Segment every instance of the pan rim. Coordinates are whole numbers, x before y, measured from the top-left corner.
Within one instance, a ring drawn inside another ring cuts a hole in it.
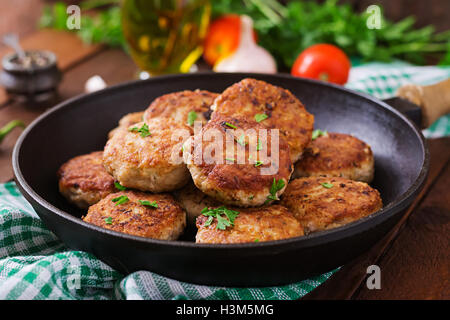
[[[83,228],[109,236],[137,242],[144,244],[158,245],[168,247],[199,249],[218,249],[223,250],[238,249],[261,248],[269,249],[288,246],[292,244],[301,244],[305,247],[310,247],[322,243],[330,242],[345,238],[362,232],[377,225],[407,207],[423,186],[429,170],[429,150],[425,139],[420,129],[409,118],[386,103],[370,95],[334,84],[312,79],[294,77],[287,74],[224,73],[199,72],[194,74],[180,74],[159,76],[145,80],[133,80],[111,86],[105,89],[88,94],[81,94],[64,101],[51,108],[39,116],[27,126],[18,139],[13,149],[12,162],[15,180],[30,198],[50,212],[69,222],[74,223]],[[203,77],[215,77],[223,76],[252,77],[257,78],[262,76],[277,79],[293,80],[303,82],[307,82],[326,88],[345,92],[350,95],[355,95],[368,100],[398,117],[408,125],[419,139],[423,153],[423,160],[421,169],[417,177],[411,184],[407,190],[397,198],[377,212],[358,220],[336,228],[317,232],[303,236],[279,240],[254,243],[214,244],[205,244],[179,240],[173,241],[148,238],[126,234],[99,227],[88,223],[55,206],[39,195],[34,190],[27,182],[22,173],[19,163],[21,146],[30,132],[42,121],[50,115],[64,108],[69,107],[75,102],[81,102],[86,99],[92,99],[96,96],[141,85],[147,85],[152,82],[171,81],[177,79]]]

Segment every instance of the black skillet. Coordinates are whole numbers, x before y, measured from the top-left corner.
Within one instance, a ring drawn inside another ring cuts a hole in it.
[[[114,268],[126,274],[139,270],[149,270],[168,277],[183,281],[201,284],[227,286],[270,286],[290,283],[331,270],[346,263],[368,249],[393,227],[424,185],[429,165],[429,156],[424,138],[418,129],[408,118],[388,105],[372,97],[337,86],[321,82],[277,75],[237,74],[207,73],[158,77],[144,81],[130,82],[71,99],[53,108],[34,121],[23,133],[16,144],[13,155],[14,172],[19,188],[47,226],[70,248],[90,252]],[[104,148],[107,134],[124,114],[145,109],[153,99],[165,93],[198,88],[218,92],[246,77],[253,77],[288,89],[302,101],[309,112],[315,115],[315,128],[351,134],[365,141],[371,146],[375,156],[375,179],[371,185],[380,191],[385,207],[370,216],[342,227],[297,238],[267,242],[229,245],[195,244],[192,239],[177,241],[164,241],[138,237],[111,231],[84,222],[79,218],[83,213],[67,203],[58,191],[56,173],[60,165],[72,157]]]

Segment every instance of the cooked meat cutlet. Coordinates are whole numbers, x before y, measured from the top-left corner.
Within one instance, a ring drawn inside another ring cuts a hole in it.
[[[184,126],[192,132],[193,132],[193,124],[188,122],[190,112],[191,114],[190,121],[201,121],[204,125],[210,118],[211,112],[210,108],[218,94],[203,90],[198,90],[192,91],[187,90],[183,91],[166,94],[155,99],[146,110],[144,116],[144,122],[154,118],[164,118],[170,121]]]
[[[177,201],[186,212],[187,216],[187,222],[190,224],[195,225],[196,218],[200,215],[202,210],[206,207],[216,207],[221,205],[218,201],[208,196],[199,190],[191,180],[187,185],[180,189],[174,192],[174,196]]]
[[[315,139],[311,143],[305,150],[301,159],[295,165],[293,178],[312,176],[341,177],[353,180],[361,181],[369,183],[372,181],[374,173],[374,158],[370,146],[364,142],[350,135],[338,133],[328,133]]]
[[[196,239],[196,243],[234,243],[257,242],[277,240],[301,236],[303,236],[303,230],[301,225],[285,207],[278,205],[273,205],[256,208],[229,208],[239,213],[235,218],[234,225],[226,227],[225,231],[217,228],[217,218],[213,218],[212,222],[208,224],[209,217],[201,214],[197,219],[196,224],[198,229]],[[222,218],[227,219],[226,215],[221,215]]]
[[[109,194],[115,192],[114,179],[104,168],[102,163],[103,151],[97,151],[84,155],[78,156],[69,160],[61,166],[57,173],[59,181],[59,190],[66,199],[80,208],[85,209],[101,200]]]
[[[310,142],[313,129],[314,119],[313,115],[307,112],[302,103],[289,91],[262,81],[248,78],[241,81],[229,87],[214,101],[212,118],[220,116],[240,117],[250,119],[259,118],[261,124],[267,128],[276,128],[280,130],[280,136],[289,144],[291,155],[291,160],[294,162],[299,159],[304,149]],[[265,117],[266,119],[260,120]]]
[[[143,121],[144,110],[140,112],[130,113],[122,117],[119,122],[118,127],[110,131],[108,135],[108,139],[110,139],[113,135],[116,132],[121,128],[128,128],[133,125],[142,121]]]
[[[183,146],[183,156],[196,186],[204,193],[224,204],[246,207],[251,206],[258,206],[269,203],[278,198],[284,190],[293,170],[293,166],[290,159],[289,146],[280,135],[277,141],[276,136],[277,130],[267,130],[261,125],[252,120],[240,119],[225,117],[215,117],[203,127],[201,131],[194,136],[189,138]],[[203,139],[201,152],[197,152],[195,143]],[[267,132],[266,139],[260,132]],[[278,188],[273,187],[274,181]]]
[[[281,205],[287,207],[300,222],[304,228],[305,233],[313,232],[338,227],[372,214],[382,208],[382,201],[379,192],[363,182],[359,182],[339,177],[309,177],[305,178],[299,178],[291,181],[282,197]]]
[[[189,180],[189,173],[182,159],[182,154],[181,147],[185,139],[181,136],[181,140],[172,139],[177,129],[186,133],[186,138],[189,137],[189,131],[183,127],[172,122],[168,122],[163,119],[152,119],[148,123],[140,122],[127,129],[122,129],[115,133],[111,139],[106,144],[103,157],[103,162],[106,169],[121,184],[126,187],[143,191],[160,192],[172,191],[185,185]]]
[[[134,191],[124,191],[111,194],[89,208],[87,215],[82,219],[86,222],[108,229],[128,234],[150,238],[165,240],[176,240],[182,233],[186,225],[186,216],[184,211],[169,194],[152,194]]]

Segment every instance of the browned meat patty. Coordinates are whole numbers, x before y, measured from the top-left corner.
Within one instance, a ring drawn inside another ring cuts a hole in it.
[[[277,240],[295,237],[303,236],[303,230],[301,225],[285,207],[278,205],[273,205],[256,208],[230,208],[234,211],[239,212],[234,221],[234,225],[229,226],[224,230],[218,229],[218,225],[217,218],[213,218],[212,222],[208,224],[209,217],[202,215],[198,216],[196,224],[198,229],[196,239],[196,243],[234,243],[257,242]],[[220,215],[225,219],[227,219],[226,215]]]
[[[143,119],[144,111],[140,112],[130,113],[120,119],[118,127],[110,131],[108,135],[108,139],[110,139],[115,132],[116,132],[121,128],[128,128],[133,125],[142,121],[143,121]]]
[[[59,181],[59,189],[61,193],[67,200],[80,208],[85,209],[101,200],[109,194],[115,192],[114,179],[103,167],[102,163],[103,151],[97,151],[89,154],[78,156],[69,160],[61,166],[57,173]]]
[[[269,203],[278,198],[284,190],[293,170],[293,166],[290,159],[289,147],[280,134],[278,141],[278,148],[275,139],[272,147],[272,138],[277,135],[251,119],[250,120],[217,116],[206,124],[200,132],[187,140],[183,147],[183,156],[196,186],[204,193],[222,203],[243,207],[252,206],[258,206]],[[201,151],[197,152],[195,147],[202,138]],[[267,138],[264,138],[261,132],[267,132]],[[209,136],[214,132],[214,138]],[[276,185],[274,190],[274,180]]]
[[[291,181],[282,197],[281,204],[287,207],[300,222],[304,228],[305,233],[313,232],[338,227],[349,223],[369,215],[381,209],[383,205],[379,192],[363,182],[359,182],[339,177],[308,177],[306,178],[299,178]]]
[[[188,120],[195,121],[201,121],[204,125],[210,118],[211,111],[210,108],[218,94],[203,90],[197,90],[193,91],[185,90],[185,91],[170,93],[157,98],[152,102],[145,112],[144,117],[144,122],[154,118],[164,118],[168,120],[184,126],[193,132],[193,124]],[[188,116],[191,112],[191,117]]]
[[[195,226],[195,219],[200,215],[202,210],[206,207],[216,207],[222,205],[218,201],[208,196],[199,190],[191,180],[186,186],[174,192],[174,196],[178,202],[187,213],[187,222]]]
[[[250,119],[259,118],[261,124],[267,128],[279,128],[280,134],[289,145],[291,154],[291,160],[294,162],[299,159],[304,149],[310,143],[314,122],[314,116],[308,113],[303,105],[290,91],[270,84],[263,81],[252,79],[245,79],[227,88],[220,96],[219,94],[212,107],[214,111],[212,117],[223,115],[233,117],[239,117]],[[266,119],[260,120],[265,117]]]
[[[131,188],[143,191],[148,191],[157,193],[175,190],[185,185],[189,180],[189,173],[183,161],[181,148],[184,140],[179,141],[172,139],[172,136],[177,129],[187,132],[187,138],[190,132],[178,124],[159,119],[151,119],[148,123],[141,122],[127,129],[121,129],[108,141],[105,147],[103,159],[104,166],[109,173],[125,187]],[[178,162],[174,156],[179,158]]]
[[[176,240],[182,233],[186,225],[186,216],[184,211],[170,195],[166,194],[152,194],[134,191],[124,191],[111,194],[89,208],[87,215],[82,219],[86,222],[108,229],[137,236],[165,240]]]
[[[312,176],[341,177],[369,183],[372,181],[374,173],[374,158],[370,146],[364,142],[350,135],[338,133],[328,133],[315,139],[311,143],[305,150],[301,159],[295,165],[295,169],[292,178]]]

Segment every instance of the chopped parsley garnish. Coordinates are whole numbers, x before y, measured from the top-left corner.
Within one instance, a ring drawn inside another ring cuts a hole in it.
[[[254,199],[254,195],[252,195],[248,197],[249,200],[253,200]]]
[[[158,208],[158,203],[157,205],[156,201],[151,202],[146,200],[139,200],[140,203],[145,206],[156,208]]]
[[[214,209],[210,209],[206,207],[202,210],[201,214],[208,217],[208,218],[204,225],[209,227],[216,217],[217,222],[216,229],[223,230],[230,226],[234,226],[235,218],[239,215],[238,211],[231,210],[226,208],[225,205]]]
[[[245,140],[245,135],[243,134],[238,138],[237,143],[241,145],[241,146],[245,146],[247,143]]]
[[[197,118],[197,113],[195,111],[191,111],[188,113],[188,117],[187,121],[188,125],[192,126]]]
[[[253,241],[255,242],[259,242],[260,240],[258,238]]]
[[[260,139],[258,137],[258,141],[256,149],[258,151],[262,150],[262,144]]]
[[[270,189],[270,194],[267,198],[266,202],[264,203],[266,204],[272,200],[279,200],[279,198],[277,196],[277,192],[283,189],[285,185],[285,183],[283,179],[278,180],[277,182],[275,178],[274,177],[272,185]]]
[[[120,196],[116,198],[112,199],[113,200],[111,201],[116,203],[116,206],[122,204],[123,204],[129,201],[129,198],[127,196],[123,195]]]
[[[321,129],[317,129],[313,131],[312,136],[312,140],[314,140],[319,137],[321,136],[325,136],[327,133],[326,129],[325,131],[319,130]]]
[[[116,182],[118,181],[114,182],[114,184],[116,188],[117,189],[121,191],[125,191],[127,188],[123,186],[118,182]]]
[[[139,132],[141,136],[142,137],[146,137],[151,135],[150,131],[149,133],[149,128],[147,124],[145,122],[140,128],[137,127],[133,127],[129,129],[129,131],[134,132]]]
[[[328,189],[332,188],[333,186],[333,184],[329,183],[321,183],[322,186]]]
[[[111,225],[112,223],[112,217],[108,217],[104,219],[105,223],[106,224]]]
[[[263,162],[258,160],[256,161],[255,162],[254,166],[257,167],[263,165]]]
[[[268,118],[268,114],[267,116],[264,112],[263,114],[256,114],[254,117],[257,123],[258,121],[258,123]]]
[[[235,129],[238,128],[234,125],[230,123],[226,122],[225,121],[225,125],[231,128]]]
[[[225,158],[226,161],[234,162],[234,158]]]

